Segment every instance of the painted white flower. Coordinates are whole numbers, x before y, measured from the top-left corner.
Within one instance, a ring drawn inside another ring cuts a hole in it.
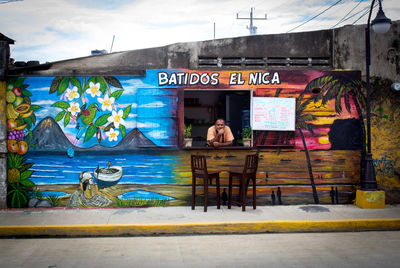
[[[95,84],[92,82],[89,83],[89,87],[86,91],[87,93],[91,95],[91,97],[99,96],[97,97],[99,97],[101,92],[100,91],[100,84],[99,82]]]
[[[119,131],[118,130],[114,130],[114,128],[111,128],[108,132],[104,133],[106,134],[107,137],[108,135],[108,139],[110,142],[114,140],[115,141],[117,141],[119,133]]]
[[[71,101],[75,98],[79,98],[80,96],[78,92],[78,89],[75,85],[72,89],[68,88],[66,92],[66,97],[67,97],[69,101]]]
[[[105,111],[107,110],[112,111],[112,106],[115,100],[115,98],[113,97],[109,98],[108,95],[105,95],[104,98],[97,98],[98,102],[102,104],[102,110]]]
[[[121,110],[119,110],[118,113],[114,111],[112,111],[112,116],[108,117],[107,121],[115,123],[114,124],[115,128],[119,128],[119,125],[122,124],[124,125],[125,123],[124,119],[122,118],[123,114],[123,111]]]
[[[74,116],[81,111],[80,106],[79,108],[79,103],[73,102],[72,103],[71,101],[70,106],[67,110],[71,113],[72,116]]]

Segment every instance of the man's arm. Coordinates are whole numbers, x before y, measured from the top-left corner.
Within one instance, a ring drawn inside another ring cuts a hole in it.
[[[218,143],[219,138],[223,135],[223,131],[221,132],[216,131],[216,135],[214,134],[214,130],[211,128],[208,129],[207,140],[207,144],[210,146],[215,146],[214,143]]]
[[[213,142],[213,146],[215,147],[219,147],[230,146],[233,144],[233,141],[228,141],[223,143],[221,142]]]

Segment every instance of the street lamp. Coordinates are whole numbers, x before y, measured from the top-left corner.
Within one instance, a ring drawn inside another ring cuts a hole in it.
[[[381,0],[379,0],[379,10],[375,19],[370,24],[371,16],[375,0],[373,0],[371,4],[367,25],[365,29],[366,47],[366,78],[367,100],[367,152],[365,158],[365,176],[361,180],[361,190],[368,191],[373,191],[377,190],[377,184],[373,162],[371,148],[371,137],[370,114],[370,66],[371,60],[370,55],[371,51],[370,46],[370,29],[372,24],[372,30],[378,33],[386,33],[390,28],[391,20],[386,17],[382,9]]]

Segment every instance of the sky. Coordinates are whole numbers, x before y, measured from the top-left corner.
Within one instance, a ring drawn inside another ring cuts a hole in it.
[[[267,16],[267,20],[253,20],[254,24],[257,28],[257,34],[273,34],[291,32],[300,32],[334,28],[346,25],[366,24],[371,1],[359,0],[286,0],[282,1],[270,0],[111,0],[0,0],[0,33],[16,41],[11,47],[11,57],[18,61],[38,60],[42,63],[89,56],[92,50],[99,49],[115,52],[162,46],[176,43],[208,40],[217,39],[249,35],[250,20],[236,18],[249,18],[251,8],[253,8],[253,18],[262,18]],[[383,0],[383,9],[387,17],[394,21],[400,19],[400,6],[398,0]],[[375,18],[378,7],[375,7],[371,18]]]

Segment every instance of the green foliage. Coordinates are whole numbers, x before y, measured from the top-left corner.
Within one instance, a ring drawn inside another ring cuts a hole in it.
[[[165,206],[167,201],[168,200],[160,199],[130,199],[126,200],[116,199],[116,202],[117,206],[122,208],[125,207],[156,207]]]
[[[56,207],[60,205],[60,201],[61,199],[56,195],[49,195],[49,196],[44,199],[47,199],[49,201],[52,206],[52,207]]]
[[[25,163],[25,159],[23,156],[16,153],[9,153],[7,156],[7,169],[11,169],[14,168],[20,170],[23,166]]]
[[[28,194],[29,199],[35,198],[39,199],[43,199],[43,195],[41,191],[37,189],[32,189]]]
[[[9,183],[7,189],[7,202],[9,207],[16,208],[22,208],[27,206],[28,202],[28,195],[27,188],[23,185],[19,183]]]
[[[185,123],[184,128],[184,136],[185,138],[189,138],[191,137],[192,125],[193,124],[186,125]]]
[[[63,101],[58,101],[50,106],[55,107],[56,107],[64,109],[68,109],[70,106],[67,102]]]
[[[92,125],[90,125],[87,129],[85,135],[84,142],[88,141],[91,137],[92,138],[97,131],[97,130],[96,126]]]
[[[129,114],[131,109],[131,105],[127,106],[123,111],[123,114],[122,118],[125,119],[127,118]]]
[[[252,130],[249,126],[248,128],[243,128],[242,131],[242,138],[244,138],[248,139],[252,137]]]
[[[106,132],[115,127],[113,123],[108,121],[112,114],[99,108],[104,106],[99,101],[98,95],[94,95],[94,91],[87,91],[91,86],[96,87],[101,93],[100,98],[104,99],[107,95],[108,98],[114,98],[114,102],[121,97],[124,91],[123,87],[116,77],[109,76],[95,76],[87,78],[85,76],[82,81],[75,77],[55,77],[52,82],[49,93],[51,94],[56,93],[64,98],[65,101],[57,101],[51,106],[63,109],[56,116],[54,120],[58,122],[62,120],[64,127],[66,127],[70,124],[81,123],[86,130],[85,135],[84,142],[88,141],[95,136],[96,132],[98,135],[98,142],[101,142],[100,134],[103,135],[102,132]],[[79,95],[73,101],[67,102],[64,95],[67,89],[73,87],[77,87]],[[72,113],[67,110],[72,102],[79,105],[80,111],[79,113]],[[131,105],[128,105],[123,111],[122,119],[126,119],[128,117],[131,110]],[[125,126],[120,123],[118,127],[123,138],[125,136],[126,130]],[[112,107],[113,111],[118,112],[117,107],[117,103],[110,103],[104,107],[108,108]],[[117,90],[110,88],[110,85],[117,89]],[[90,102],[86,96],[90,96]]]

